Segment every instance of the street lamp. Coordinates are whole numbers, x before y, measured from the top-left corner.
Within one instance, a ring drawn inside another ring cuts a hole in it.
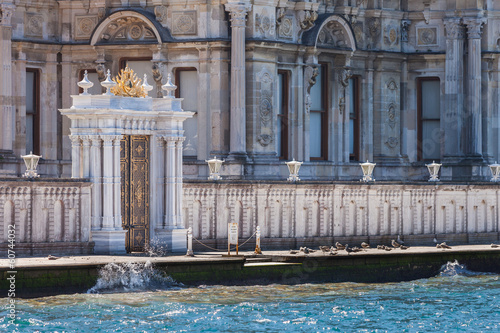
[[[220,180],[221,178],[219,173],[221,168],[221,166],[224,161],[222,160],[217,159],[215,155],[214,158],[209,160],[205,160],[205,162],[207,162],[209,167],[210,175],[208,178],[210,180]]]
[[[365,182],[375,181],[372,176],[374,168],[376,165],[376,163],[372,163],[367,160],[365,163],[360,163],[359,165],[361,166],[363,174],[363,179],[359,180]]]
[[[426,164],[427,167],[430,174],[429,182],[430,181],[440,181],[438,177],[439,170],[442,165],[442,164],[435,163],[435,161],[432,161],[434,162],[430,164]]]
[[[287,181],[292,182],[300,181],[300,177],[299,179],[298,174],[301,164],[304,162],[299,162],[294,160],[287,162],[285,162],[289,170],[289,176],[287,179]]]
[[[37,173],[37,167],[39,160],[42,156],[34,155],[31,151],[29,155],[20,156],[23,158],[27,169],[23,176],[23,177],[32,178],[36,178],[40,176]]]
[[[493,177],[489,180],[492,182],[496,182],[500,181],[500,166],[495,160],[495,163],[490,165],[489,166]]]

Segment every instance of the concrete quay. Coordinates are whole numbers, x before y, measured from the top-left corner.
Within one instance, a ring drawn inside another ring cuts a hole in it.
[[[364,282],[368,283],[404,281],[435,276],[439,273],[440,267],[450,261],[457,261],[473,271],[500,273],[500,248],[493,248],[489,245],[464,245],[454,246],[450,249],[438,249],[434,247],[411,247],[407,250],[395,249],[388,251],[371,248],[355,253],[348,253],[342,250],[335,255],[325,254],[319,250],[307,255],[303,253],[291,254],[287,251],[264,251],[262,255],[256,255],[251,252],[240,252],[238,256],[234,255],[230,256],[223,252],[209,252],[195,253],[194,257],[179,255],[170,255],[163,257],[150,257],[143,255],[133,254],[122,256],[102,256],[98,255],[58,257],[52,260],[47,257],[33,257],[17,258],[14,269],[10,269],[8,259],[0,259],[1,293],[5,296],[8,289],[7,277],[16,271],[16,296],[26,298],[68,293],[85,292],[95,284],[99,275],[99,269],[107,264],[144,263],[151,262],[156,269],[163,271],[175,280],[187,286],[205,284],[211,285],[218,284],[244,285],[277,283],[284,284],[332,282]]]

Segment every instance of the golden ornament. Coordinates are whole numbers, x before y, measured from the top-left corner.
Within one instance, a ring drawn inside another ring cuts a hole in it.
[[[118,84],[110,89],[113,94],[117,96],[132,97],[146,97],[147,93],[144,89],[141,84],[141,79],[137,78],[137,77],[133,70],[127,66],[126,68],[121,70],[119,74],[112,80]]]

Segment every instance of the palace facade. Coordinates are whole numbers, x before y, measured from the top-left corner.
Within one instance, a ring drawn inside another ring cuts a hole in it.
[[[195,226],[195,236],[210,239],[226,238],[225,219],[217,220],[217,193],[224,193],[225,216],[246,225],[240,236],[251,235],[256,225],[265,225],[263,237],[280,238],[391,235],[407,230],[425,235],[444,233],[486,233],[498,238],[498,190],[488,185],[489,199],[481,199],[474,187],[459,190],[478,199],[478,204],[460,203],[443,190],[443,203],[454,215],[439,210],[429,185],[421,193],[417,183],[429,179],[425,164],[435,161],[442,164],[440,179],[460,183],[490,180],[489,165],[500,159],[500,1],[488,0],[401,0],[324,0],[302,1],[274,0],[59,0],[0,0],[0,177],[20,177],[25,168],[20,156],[31,152],[43,156],[38,168],[42,178],[79,178],[81,174],[72,174],[72,152],[90,141],[71,142],[71,120],[58,111],[73,106],[71,96],[80,94],[77,84],[86,70],[94,85],[88,92],[98,96],[106,90],[100,85],[109,69],[113,77],[128,66],[154,86],[148,96],[160,99],[168,74],[177,87],[175,98],[182,98],[182,110],[194,112],[184,123],[181,172],[185,181],[183,226]],[[354,197],[344,202],[338,186],[322,192],[318,186],[336,181],[359,181],[362,175],[359,163],[368,160],[376,163],[375,180],[414,183],[416,188],[385,188],[372,195],[388,197],[377,203],[378,215],[362,210],[370,206],[369,192],[355,184],[340,188]],[[310,198],[303,202],[305,218],[296,215],[296,189],[269,197],[275,183],[286,179],[289,173],[284,162],[294,159],[301,162],[300,179],[319,183],[298,186]],[[219,187],[206,182],[208,169],[206,161],[214,156],[225,159],[221,174],[227,182]],[[400,212],[408,195],[415,195],[414,211]],[[133,121],[112,127],[136,130],[145,124]],[[268,211],[251,212],[264,195]],[[404,223],[406,217],[418,222],[414,228]],[[340,208],[346,218],[333,217]],[[292,196],[285,205],[280,195]],[[265,196],[260,185],[271,187]],[[271,201],[279,203],[274,214]],[[206,206],[213,210],[205,215]]]

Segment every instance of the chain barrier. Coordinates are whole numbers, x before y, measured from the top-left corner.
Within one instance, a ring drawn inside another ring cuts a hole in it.
[[[211,247],[205,244],[200,241],[193,235],[192,234],[193,239],[197,242],[205,247],[210,249],[214,251],[225,252],[228,250],[222,250]],[[244,245],[251,239],[256,235],[257,231],[255,231],[247,240],[240,245],[238,245],[240,249],[243,245]],[[232,251],[236,250],[236,247],[232,248],[229,250]]]

